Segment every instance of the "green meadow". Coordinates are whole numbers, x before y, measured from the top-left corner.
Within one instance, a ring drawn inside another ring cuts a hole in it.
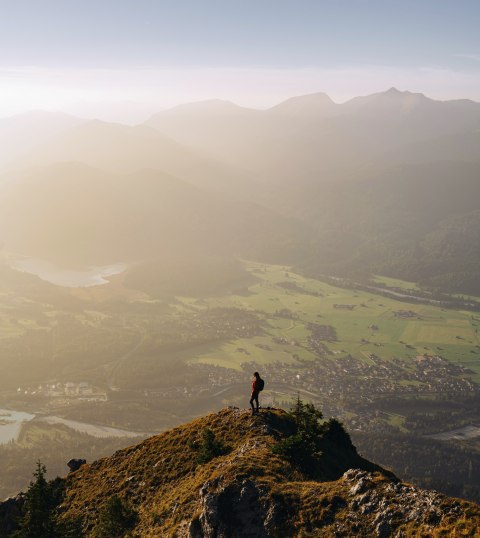
[[[416,290],[416,291],[420,290],[419,286],[415,283],[393,278],[379,275],[375,275],[372,279],[374,283],[380,284],[384,284],[387,288],[397,288],[412,291]]]
[[[367,360],[372,353],[388,361],[393,358],[412,359],[418,355],[440,355],[451,361],[470,367],[480,381],[480,340],[478,332],[480,325],[480,314],[464,311],[448,310],[429,305],[411,304],[361,291],[339,288],[317,280],[301,276],[284,267],[248,262],[247,267],[257,281],[242,295],[229,295],[205,300],[208,307],[234,307],[256,312],[264,324],[264,335],[255,337],[233,340],[212,351],[197,354],[193,361],[240,369],[242,363],[252,361],[261,364],[277,361],[295,364],[295,355],[308,360],[315,360],[315,355],[309,348],[308,339],[311,333],[307,324],[329,325],[335,328],[338,341],[325,343],[331,352],[328,356],[333,360],[349,354],[357,358]],[[293,320],[278,316],[281,311],[289,311]]]

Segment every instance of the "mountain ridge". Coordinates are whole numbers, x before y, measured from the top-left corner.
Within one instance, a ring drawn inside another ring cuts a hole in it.
[[[322,426],[319,441],[323,451],[317,457],[318,466],[312,474],[291,460],[287,460],[274,450],[282,440],[292,440],[298,432],[293,413],[268,408],[253,416],[249,411],[232,408],[221,410],[148,439],[135,446],[120,450],[111,456],[83,466],[64,480],[64,495],[58,510],[62,520],[74,519],[81,522],[84,536],[93,536],[102,509],[113,496],[123,499],[138,515],[131,535],[149,538],[162,536],[198,538],[256,537],[371,536],[381,537],[418,535],[453,536],[457,529],[461,536],[473,536],[480,520],[480,509],[476,505],[404,484],[390,472],[360,457],[340,423],[331,419]],[[198,458],[207,430],[220,448],[206,459]]]
[[[152,116],[145,124],[189,147],[194,148],[221,162],[237,168],[247,170],[249,175],[260,183],[293,181],[297,176],[314,178],[319,182],[329,178],[341,178],[343,168],[351,173],[377,162],[386,162],[391,154],[405,162],[409,162],[411,150],[402,155],[404,146],[431,142],[430,155],[441,155],[445,148],[441,137],[447,137],[453,144],[450,158],[455,159],[458,152],[462,153],[463,139],[480,130],[480,103],[467,100],[434,100],[422,94],[392,88],[388,91],[353,98],[343,103],[334,103],[326,94],[316,93],[293,97],[265,110],[243,112],[238,108],[236,114],[194,114],[195,108],[203,105],[189,104],[190,114],[173,110]]]

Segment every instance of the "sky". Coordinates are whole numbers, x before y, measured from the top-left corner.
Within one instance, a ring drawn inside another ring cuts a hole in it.
[[[244,106],[266,108],[294,95],[324,91],[338,102],[395,86],[402,90],[418,91],[437,99],[468,98],[480,101],[480,0],[104,0],[0,0],[0,117],[34,109],[61,110],[76,114],[135,123],[162,109],[184,102],[214,98],[228,99]]]

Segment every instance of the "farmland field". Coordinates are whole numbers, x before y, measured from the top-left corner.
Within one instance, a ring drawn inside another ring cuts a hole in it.
[[[479,320],[477,315],[464,311],[446,310],[434,306],[417,304],[413,305],[362,291],[350,290],[335,287],[320,281],[303,277],[285,267],[247,263],[248,268],[259,281],[248,288],[248,293],[207,299],[208,307],[234,307],[260,313],[267,323],[263,337],[240,339],[229,342],[214,352],[196,354],[193,361],[240,369],[240,364],[251,360],[261,364],[273,361],[292,362],[292,355],[296,354],[304,359],[315,360],[315,354],[308,349],[309,324],[331,325],[336,331],[337,341],[326,342],[331,360],[350,355],[365,361],[372,353],[387,360],[397,357],[411,360],[418,355],[440,355],[455,363],[467,364],[475,373],[475,379],[480,380],[480,343],[478,332]],[[281,317],[282,310],[293,319]],[[279,338],[284,339],[280,345],[274,340]],[[271,347],[267,350],[260,345]]]

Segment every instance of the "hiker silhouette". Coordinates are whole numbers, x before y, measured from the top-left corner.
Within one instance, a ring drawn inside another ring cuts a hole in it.
[[[252,391],[251,396],[250,403],[252,410],[252,414],[259,413],[259,393],[263,390],[264,386],[264,380],[260,376],[259,372],[254,372],[252,380]],[[255,402],[256,406],[253,406]]]

